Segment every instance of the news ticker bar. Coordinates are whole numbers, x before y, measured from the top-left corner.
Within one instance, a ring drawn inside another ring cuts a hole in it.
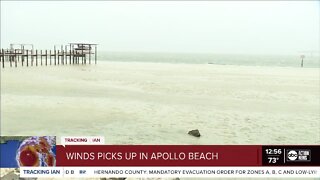
[[[196,167],[197,166],[320,166],[320,146],[289,146],[285,145],[277,146],[251,145],[72,145],[68,146],[57,145],[56,150],[56,166],[66,167],[84,166],[88,167],[93,166],[127,166],[131,167],[138,166],[155,166],[159,167],[170,166],[181,166],[185,167],[190,166]]]
[[[27,178],[39,178],[43,177],[45,178],[54,177],[61,178],[66,177],[81,178],[88,177],[92,178],[97,177],[123,177],[142,178],[140,177],[149,178],[176,178],[191,177],[196,178],[233,178],[237,177],[250,178],[288,178],[292,177],[297,178],[320,178],[320,167],[22,167],[20,170],[20,177]]]

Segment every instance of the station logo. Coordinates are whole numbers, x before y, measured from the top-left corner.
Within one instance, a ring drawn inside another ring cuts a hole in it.
[[[286,152],[287,161],[303,161],[301,162],[311,161],[311,150],[307,149],[288,149]]]

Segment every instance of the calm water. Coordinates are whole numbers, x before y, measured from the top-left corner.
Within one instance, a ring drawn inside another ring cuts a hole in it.
[[[164,53],[144,53],[122,52],[99,52],[99,60],[115,61],[136,62],[161,62],[170,63],[207,64],[232,65],[239,65],[262,66],[270,66],[293,67],[300,67],[301,61],[299,55],[294,56],[276,55],[278,56],[272,55],[268,56],[264,55],[234,55],[200,54]],[[319,56],[313,55],[306,55],[306,57],[304,60],[304,67],[319,68],[320,64]]]

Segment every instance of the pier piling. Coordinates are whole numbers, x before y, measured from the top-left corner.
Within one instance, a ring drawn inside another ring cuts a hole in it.
[[[68,57],[69,59],[69,65],[79,65],[80,63],[83,65],[87,64],[91,64],[92,55],[94,54],[95,65],[97,62],[97,44],[79,43],[70,43],[64,46],[62,44],[58,50],[55,45],[53,50],[39,50],[34,48],[32,44],[10,44],[10,48],[6,49],[1,48],[0,53],[0,63],[2,68],[5,68],[6,61],[8,61],[10,67],[13,67],[13,63],[17,68],[21,59],[21,66],[23,67],[26,60],[26,67],[33,66],[39,66],[37,65],[43,66],[45,63],[45,66],[52,65],[54,62],[54,65],[68,65]],[[16,45],[19,48],[15,48]],[[32,48],[26,48],[27,46]],[[30,59],[30,65],[29,62],[29,57]],[[49,62],[47,61],[49,57]],[[94,51],[91,49],[94,48]],[[40,60],[40,63],[37,61]],[[45,62],[42,61],[45,60]]]

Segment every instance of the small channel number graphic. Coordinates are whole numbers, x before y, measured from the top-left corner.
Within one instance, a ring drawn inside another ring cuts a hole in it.
[[[311,150],[307,149],[288,149],[287,152],[287,161],[301,161],[305,162],[307,161],[311,161]]]

